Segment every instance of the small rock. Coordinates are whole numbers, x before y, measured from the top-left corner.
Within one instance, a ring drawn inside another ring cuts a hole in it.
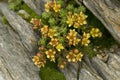
[[[24,10],[20,10],[19,9],[18,14],[22,16],[23,18],[27,19],[31,16]]]
[[[109,56],[107,55],[109,54],[102,53],[101,54],[97,54],[97,57],[104,62],[106,62],[107,61]]]

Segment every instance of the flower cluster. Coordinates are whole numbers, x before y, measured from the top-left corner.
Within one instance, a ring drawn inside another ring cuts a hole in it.
[[[50,59],[50,60],[55,62],[55,56],[56,52],[54,50],[50,49],[44,53],[46,54],[48,59]]]
[[[45,11],[48,12],[51,10],[55,10],[53,11],[58,12],[60,10],[61,6],[60,4],[57,4],[55,0],[54,1],[54,2],[51,1],[46,3],[45,6]]]
[[[43,55],[39,52],[38,54],[37,52],[37,55],[33,57],[32,61],[33,61],[36,66],[40,67],[44,67],[46,63],[46,60]]]
[[[75,50],[71,50],[66,57],[69,63],[70,62],[76,62],[81,61],[81,60],[83,56],[84,55],[80,52],[79,51],[78,49],[73,49]]]
[[[38,30],[39,31],[40,31],[41,36],[39,41],[38,43],[40,47],[39,48],[39,54],[33,57],[33,61],[36,66],[41,67],[45,67],[43,66],[47,63],[46,60],[47,60],[58,63],[58,67],[62,69],[66,67],[64,66],[68,63],[66,62],[73,62],[78,63],[76,62],[81,62],[84,54],[84,50],[82,49],[86,46],[90,46],[88,45],[92,43],[91,42],[92,38],[99,37],[103,36],[102,35],[102,34],[98,28],[94,28],[90,26],[88,28],[87,19],[87,15],[82,11],[78,9],[77,12],[72,9],[72,7],[66,7],[68,3],[65,4],[64,5],[65,6],[60,6],[63,5],[62,3],[60,3],[61,0],[59,0],[59,4],[58,2],[54,1],[47,2],[45,5],[45,12],[41,15],[41,19],[32,18],[31,21],[32,25],[33,23],[33,28]],[[71,4],[70,2],[69,4]]]
[[[90,35],[91,34],[87,33],[84,32],[82,40],[82,45],[87,46],[88,46],[88,45],[90,42],[89,37],[90,39]]]
[[[94,37],[101,37],[102,35],[102,34],[98,28],[92,28],[90,32],[91,36]]]
[[[67,37],[65,37],[69,40],[68,43],[70,45],[74,45],[74,46],[78,44],[80,41],[79,37],[78,39],[77,36],[77,32],[74,30],[70,30],[70,32],[69,32]]]
[[[87,24],[86,17],[87,19],[87,15],[86,15],[82,12],[81,11],[78,15],[77,13],[72,14],[72,12],[68,12],[67,19],[67,23],[69,27],[73,26],[74,28],[78,28],[83,25]]]

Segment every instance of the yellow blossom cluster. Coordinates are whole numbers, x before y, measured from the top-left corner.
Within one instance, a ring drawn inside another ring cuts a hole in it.
[[[94,37],[101,37],[102,35],[102,34],[98,28],[92,28],[90,32],[91,36]]]
[[[42,35],[46,36],[47,38],[47,36],[51,38],[52,38],[57,35],[54,33],[57,31],[54,29],[48,29],[50,28],[46,25],[44,25],[41,29],[41,31]]]
[[[70,62],[76,62],[81,61],[81,60],[83,56],[82,52],[81,51],[80,53],[78,49],[73,49],[75,50],[72,50],[68,53],[66,57],[69,63]]]
[[[34,64],[40,68],[40,67],[44,67],[46,63],[46,61],[42,54],[40,53],[37,54],[37,55],[33,57],[32,62],[33,60]]]
[[[88,45],[90,42],[89,37],[90,39],[90,34],[89,33],[85,33],[84,31],[82,41],[82,45],[87,46],[88,46]]]
[[[83,25],[86,24],[87,24],[86,17],[87,19],[87,15],[86,15],[82,12],[81,11],[78,15],[77,13],[72,14],[72,12],[68,12],[67,19],[67,23],[69,27],[73,26],[74,28],[78,28]]]
[[[80,41],[79,37],[78,39],[77,37],[77,33],[74,28],[72,31],[70,28],[70,32],[69,32],[67,37],[66,37],[68,40],[68,44],[70,45],[74,45],[74,46],[78,44]]]
[[[45,4],[45,11],[48,12],[51,10],[54,10],[56,12],[60,11],[61,5],[56,3],[56,1],[54,0],[55,1],[50,1]]]
[[[46,55],[48,59],[51,59],[49,60],[55,62],[55,57],[56,51],[55,51],[51,49],[50,49],[44,53],[46,54]]]
[[[41,19],[33,18],[32,18],[30,22],[34,25],[33,28],[34,29],[38,29],[40,27],[41,23]]]
[[[67,5],[66,1],[58,0],[51,0],[45,4],[45,12],[40,16],[41,18],[42,19],[32,18],[30,22],[33,24],[33,29],[37,29],[41,33],[41,37],[39,41],[38,40],[39,49],[39,53],[35,56],[32,59],[35,65],[39,67],[44,67],[47,59],[53,62],[56,62],[57,60],[58,66],[58,67],[62,69],[66,67],[67,62],[81,62],[83,55],[85,51],[81,52],[82,49],[87,48],[84,46],[90,46],[88,45],[92,42],[91,40],[96,37],[101,37],[102,35],[102,34],[98,28],[91,28],[91,26],[87,25],[87,17],[82,10],[76,9],[74,4],[72,7],[71,5]],[[65,3],[65,4],[62,8],[61,6],[64,1]],[[57,1],[59,2],[57,3],[56,1]],[[72,10],[74,9],[75,7],[75,10]],[[68,1],[69,3],[69,0]],[[73,6],[73,9],[72,8]]]

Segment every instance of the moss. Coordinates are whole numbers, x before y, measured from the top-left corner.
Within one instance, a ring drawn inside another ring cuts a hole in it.
[[[27,20],[28,21],[32,20],[30,19],[32,18],[36,17],[34,18],[40,18],[40,15],[37,14],[30,8],[22,1],[24,0],[8,0],[10,8],[15,11],[18,11],[22,9],[26,11],[30,16]],[[24,18],[23,15],[20,15],[20,16]]]
[[[18,11],[20,9],[23,2],[23,0],[8,0],[8,1],[10,8],[11,9],[15,11]]]
[[[41,68],[40,72],[40,76],[42,80],[66,80],[65,76],[60,72],[53,68],[47,67],[43,67],[45,68]]]
[[[59,72],[57,69],[57,63],[52,62],[48,60],[47,61],[47,62],[45,66],[45,67],[40,69],[40,76],[42,80],[66,80],[66,79],[63,73]]]
[[[25,4],[24,3],[21,7],[21,9],[25,10],[30,16],[30,19],[35,17],[36,18],[40,18],[40,15],[37,14],[30,8]]]
[[[2,16],[2,21],[4,24],[8,24],[8,22],[5,16]]]

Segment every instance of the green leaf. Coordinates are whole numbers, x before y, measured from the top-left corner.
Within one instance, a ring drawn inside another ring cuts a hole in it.
[[[74,8],[75,7],[71,4],[67,4],[69,5],[66,7],[67,10],[72,11]]]
[[[50,18],[49,21],[48,21],[51,26],[55,25],[56,24],[56,20],[54,18]]]
[[[40,38],[40,40],[38,41],[38,45],[42,45],[45,46],[46,44],[46,39],[47,41],[46,37],[44,37]]]
[[[64,1],[62,0],[57,0],[57,3],[61,5],[62,6],[64,6]]]
[[[64,16],[65,18],[67,14],[67,10],[61,9],[60,12],[60,17],[64,18]]]
[[[84,6],[80,6],[79,8],[78,6],[78,10],[81,12],[86,12],[86,8]]]
[[[97,53],[98,52],[93,51],[93,47],[94,46],[90,45],[88,46],[87,46],[82,49],[83,53],[87,55],[87,56],[91,58],[95,56]]]
[[[51,12],[43,12],[42,14],[42,18],[47,19],[51,16]]]

